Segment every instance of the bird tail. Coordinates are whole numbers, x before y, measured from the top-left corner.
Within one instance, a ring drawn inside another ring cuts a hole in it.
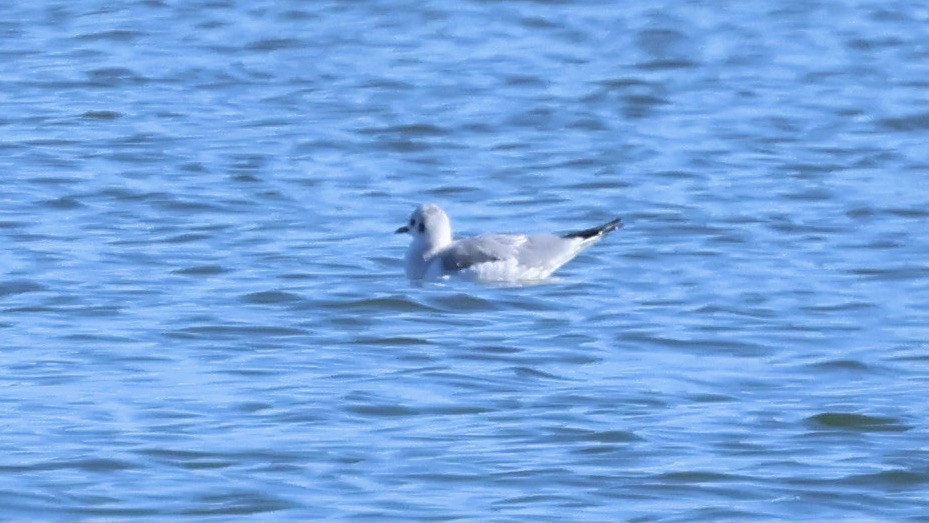
[[[566,233],[561,237],[566,239],[571,238],[577,238],[585,240],[594,238],[598,238],[616,229],[623,227],[623,223],[619,217],[602,225],[578,231]]]

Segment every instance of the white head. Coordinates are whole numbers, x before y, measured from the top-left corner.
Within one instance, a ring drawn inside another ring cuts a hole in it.
[[[417,208],[411,215],[407,224],[397,229],[395,233],[408,233],[412,235],[413,239],[412,245],[416,245],[421,251],[427,252],[444,247],[452,242],[452,233],[450,221],[446,213],[438,206],[434,204],[424,204]]]

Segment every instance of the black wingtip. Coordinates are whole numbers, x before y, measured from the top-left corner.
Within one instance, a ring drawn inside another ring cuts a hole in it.
[[[623,227],[623,223],[620,218],[616,218],[602,225],[595,227],[579,231],[571,232],[563,235],[562,238],[577,238],[586,239],[607,234],[608,233],[619,228]]]

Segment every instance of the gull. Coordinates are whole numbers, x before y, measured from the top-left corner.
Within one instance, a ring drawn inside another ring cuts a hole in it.
[[[407,224],[397,229],[396,233],[409,233],[412,239],[405,256],[405,273],[411,280],[432,280],[448,278],[452,276],[480,281],[495,282],[510,282],[542,280],[613,230],[622,227],[622,221],[618,218],[599,226],[559,235],[546,233],[529,235],[519,234],[482,234],[478,236],[453,240],[450,220],[442,208],[434,204],[424,204],[414,210]]]

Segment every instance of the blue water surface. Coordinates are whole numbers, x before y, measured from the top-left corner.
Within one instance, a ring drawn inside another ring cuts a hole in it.
[[[871,0],[703,2],[147,0],[0,3],[0,417],[0,520],[296,520],[925,521],[929,516],[929,241],[929,9],[924,2]],[[499,287],[457,282],[413,285],[402,276],[406,237],[392,235],[417,203],[443,204],[460,233],[570,231],[621,216],[626,225],[539,285]]]

